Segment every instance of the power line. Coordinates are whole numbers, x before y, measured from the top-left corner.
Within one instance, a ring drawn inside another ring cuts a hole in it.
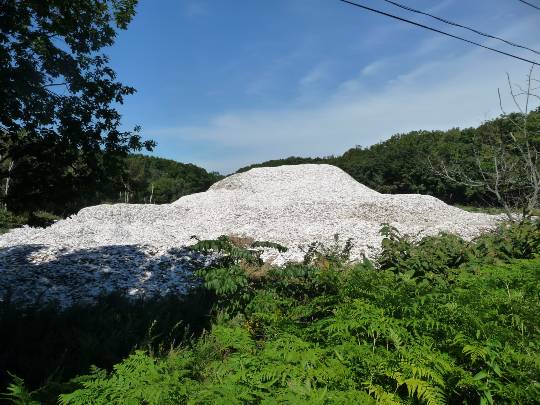
[[[537,6],[526,1],[522,0],[517,0],[525,4],[530,6],[531,7],[536,8],[534,9],[540,10],[540,7]]]
[[[535,65],[540,66],[540,63],[512,54],[493,48],[489,47],[473,41],[457,36],[435,28],[427,26],[423,24],[394,15],[359,4],[348,0],[337,0],[378,14],[379,14],[395,19],[435,32],[478,46],[482,48],[490,50],[498,53],[504,55]]]
[[[491,35],[477,30],[473,28],[456,23],[437,16],[433,15],[429,13],[420,11],[402,4],[389,0],[382,0],[401,8],[412,12],[430,17],[447,24],[458,27],[463,28],[470,31],[483,36],[501,41],[509,45],[520,48],[528,50],[540,56],[540,52],[522,45],[517,44],[496,36]]]

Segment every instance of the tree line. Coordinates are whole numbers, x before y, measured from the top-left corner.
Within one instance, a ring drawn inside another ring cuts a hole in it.
[[[418,193],[432,195],[448,203],[480,207],[501,205],[490,191],[473,182],[459,181],[448,174],[457,168],[471,176],[478,173],[478,155],[474,152],[499,134],[520,133],[517,122],[525,117],[519,113],[513,113],[490,120],[475,128],[454,128],[444,131],[415,131],[394,135],[388,139],[368,147],[355,146],[339,156],[307,158],[303,157],[291,157],[263,162],[240,168],[237,174],[255,167],[265,167],[311,163],[324,163],[338,166],[358,181],[382,193]],[[62,216],[68,215],[85,206],[102,203],[169,203],[185,195],[205,191],[215,182],[225,177],[216,172],[209,172],[198,166],[140,154],[129,154],[114,158],[114,168],[88,183],[84,182],[85,176],[77,177],[67,168],[60,176],[57,170],[51,170],[46,166],[54,165],[54,160],[45,159],[42,163],[36,164],[36,157],[29,155],[20,158],[14,171],[11,162],[5,161],[1,164],[2,174],[2,201],[11,211],[21,214],[42,210]],[[532,143],[537,151],[540,144],[540,108],[527,113],[527,128],[532,134]],[[33,164],[43,169],[40,176],[30,176],[24,172],[34,173],[36,169]],[[105,156],[99,155],[102,163],[106,161]],[[449,162],[446,166],[440,162]]]
[[[496,168],[489,166],[496,155],[493,149],[497,144],[507,149],[504,164],[514,167],[504,167],[509,197],[521,194],[533,185],[524,184],[533,171],[527,171],[519,158],[519,148],[524,144],[523,125],[526,125],[530,152],[535,154],[532,158],[532,166],[538,171],[539,164],[538,153],[540,146],[540,108],[526,113],[504,114],[497,118],[485,122],[475,128],[454,128],[444,131],[437,130],[429,131],[422,130],[394,135],[388,139],[368,147],[355,146],[341,155],[316,158],[291,157],[263,162],[241,168],[237,172],[243,172],[255,167],[265,167],[311,163],[324,163],[338,166],[358,181],[382,193],[418,193],[432,195],[448,203],[484,207],[502,205],[493,194],[482,181],[472,181],[486,175],[486,171],[495,172]],[[512,135],[521,139],[515,141],[504,139]],[[538,196],[530,196],[538,208]],[[518,189],[511,189],[511,184]]]
[[[212,184],[223,177],[215,172],[208,172],[204,169],[195,165],[180,163],[172,160],[136,154],[130,154],[124,157],[118,157],[115,170],[108,175],[104,175],[99,181],[85,185],[80,180],[67,183],[50,183],[45,185],[25,176],[18,176],[16,172],[2,179],[2,201],[6,208],[0,210],[0,229],[6,229],[26,223],[35,226],[45,226],[60,218],[71,214],[86,206],[104,203],[169,203],[185,195],[206,191]],[[17,168],[23,168],[24,159]],[[7,170],[5,162],[2,167]]]

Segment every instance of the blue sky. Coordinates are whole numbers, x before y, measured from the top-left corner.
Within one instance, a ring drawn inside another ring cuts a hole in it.
[[[126,127],[142,124],[144,135],[159,142],[153,155],[197,164],[211,170],[229,173],[246,164],[290,156],[319,156],[342,153],[355,145],[369,146],[396,133],[419,129],[442,129],[475,125],[500,113],[497,88],[506,91],[506,72],[514,82],[522,83],[530,65],[479,48],[332,0],[140,0],[135,18],[127,31],[121,31],[114,46],[107,51],[121,81],[137,88],[137,94],[128,98],[120,108]],[[540,50],[540,12],[516,0],[399,0],[402,3]],[[401,10],[380,0],[358,0],[363,4],[416,20],[525,57],[540,57]],[[505,95],[505,104],[510,111],[513,107]]]

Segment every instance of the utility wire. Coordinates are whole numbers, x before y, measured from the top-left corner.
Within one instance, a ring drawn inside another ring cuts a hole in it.
[[[456,23],[437,16],[433,15],[429,13],[420,11],[402,4],[389,0],[382,0],[384,1],[406,10],[419,14],[423,15],[428,16],[444,23],[454,26],[462,28],[483,36],[501,41],[509,45],[520,48],[528,50],[540,56],[540,52],[522,45],[517,44],[496,36],[491,35],[477,30],[473,28]]]
[[[531,7],[536,8],[534,9],[540,10],[540,7],[535,5],[523,0],[517,0],[525,4],[530,6]]]
[[[347,0],[337,0],[339,1],[382,15],[405,22],[435,32],[478,46],[482,48],[490,50],[498,53],[504,55],[529,63],[535,65],[540,66],[540,63],[512,54],[493,48],[478,43],[446,32],[429,26],[391,14],[378,10]]]

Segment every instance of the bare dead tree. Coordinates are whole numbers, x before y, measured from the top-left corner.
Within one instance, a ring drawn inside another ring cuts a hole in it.
[[[15,162],[13,160],[9,162],[9,163],[7,171],[7,175],[5,180],[4,193],[4,198],[5,200],[4,205],[4,209],[7,210],[7,203],[6,201],[8,196],[10,183],[11,177],[11,173],[14,167]]]
[[[123,191],[124,197],[124,203],[129,203],[129,200],[131,191],[130,187],[129,182],[126,182],[122,176],[121,180],[124,186],[124,193]],[[120,191],[120,198],[122,195],[122,191]]]
[[[436,166],[430,162],[433,172],[457,184],[486,191],[493,196],[498,205],[503,208],[509,220],[516,222],[530,218],[535,209],[539,209],[540,185],[540,161],[539,148],[540,140],[539,135],[540,117],[533,117],[537,120],[532,126],[530,122],[533,110],[531,108],[534,99],[540,100],[540,96],[536,92],[540,87],[535,87],[535,83],[540,82],[533,78],[533,65],[528,72],[525,89],[512,83],[507,73],[508,86],[512,100],[518,113],[507,114],[504,110],[500,91],[498,91],[501,110],[504,118],[509,120],[511,127],[510,131],[492,123],[485,126],[489,131],[473,139],[473,149],[475,164],[474,171],[464,166],[459,161],[439,161]]]
[[[152,182],[151,187],[151,193],[149,199],[149,203],[152,204],[153,197],[154,193],[154,185]]]
[[[2,187],[2,192],[0,195],[3,201],[0,206],[3,210],[7,210],[7,198],[9,193],[11,178],[11,174],[14,168],[15,164],[14,160],[8,160],[0,155],[0,165],[7,165],[7,169],[5,173],[4,181]]]

